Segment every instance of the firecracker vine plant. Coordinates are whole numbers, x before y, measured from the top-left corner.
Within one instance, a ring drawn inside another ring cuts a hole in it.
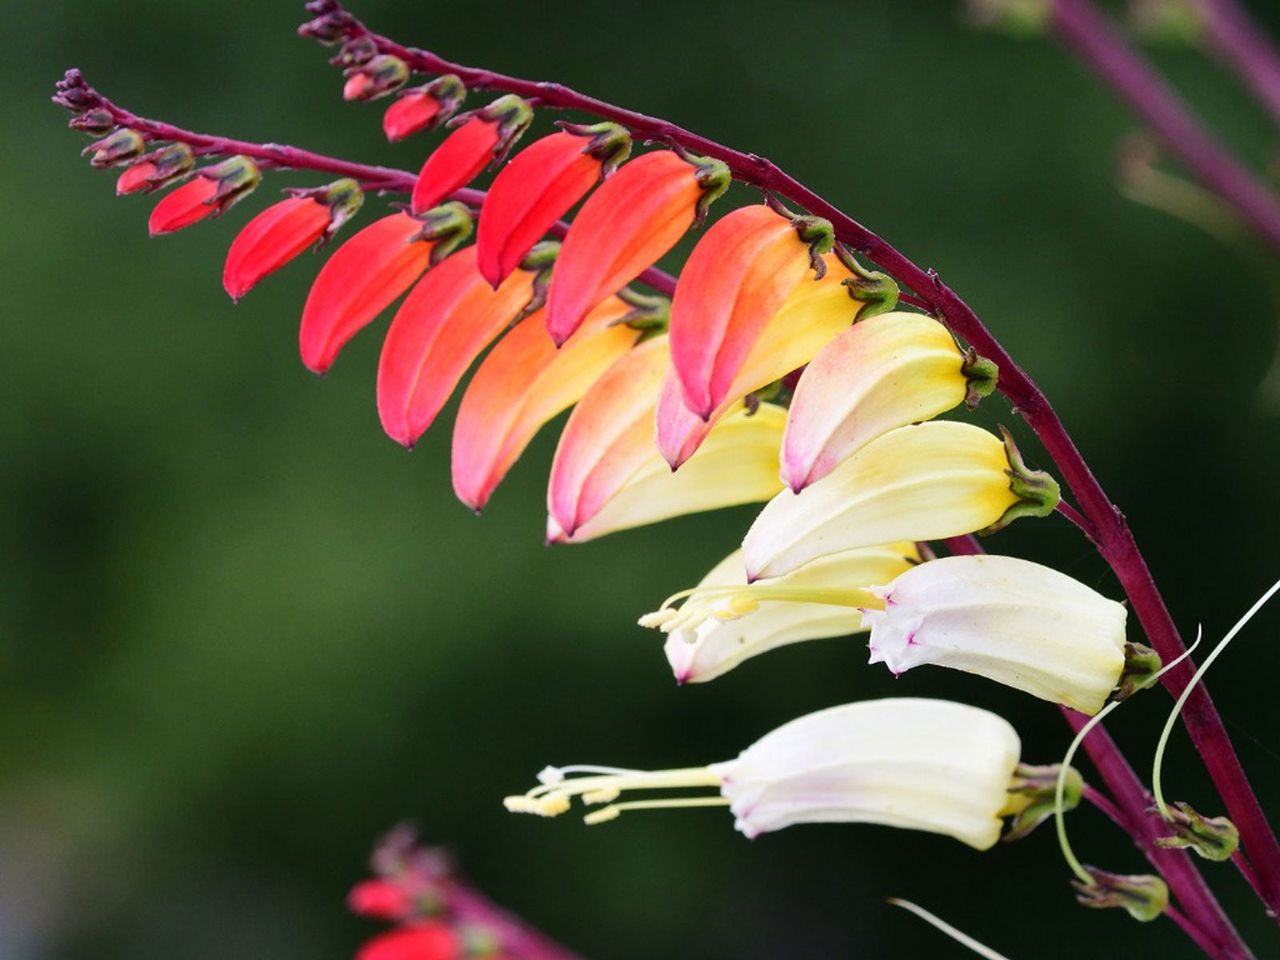
[[[665,633],[665,653],[679,682],[710,682],[746,659],[801,640],[868,632],[871,658],[899,674],[925,663],[961,669],[1055,703],[1078,737],[1063,763],[1026,764],[1016,732],[994,713],[958,703],[902,697],[830,707],[786,724],[726,761],[681,770],[643,771],[585,765],[544,769],[535,788],[505,799],[510,811],[555,816],[582,799],[594,824],[638,808],[726,806],[747,836],[807,821],[863,821],[948,834],[980,851],[1054,818],[1081,904],[1122,908],[1142,922],[1168,917],[1209,957],[1253,957],[1189,856],[1234,864],[1273,917],[1280,906],[1280,846],[1120,510],[1107,496],[1047,399],[972,310],[948,285],[769,160],[564,87],[461,65],[375,33],[334,0],[311,0],[300,34],[336,48],[347,100],[392,98],[382,123],[392,141],[447,128],[418,173],[186,130],[137,115],[111,101],[71,69],[53,99],[72,112],[71,127],[99,137],[86,150],[93,166],[118,168],[117,193],[167,190],[150,215],[153,236],[228,212],[269,176],[292,170],[334,174],[328,186],[295,189],[251,219],[231,244],[222,281],[234,300],[314,244],[333,244],[302,310],[299,347],[305,366],[324,373],[348,341],[404,295],[386,332],[376,382],[379,417],[389,437],[409,447],[425,432],[473,365],[454,427],[452,472],[458,498],[478,512],[541,426],[570,407],[548,487],[548,542],[573,543],[678,515],[740,503],[767,502],[740,546],[696,586],[676,593],[640,621]],[[1223,817],[1164,800],[1157,753],[1151,792],[1099,723],[1128,698],[1158,684],[1167,690],[1219,794]],[[987,554],[977,540],[1020,518],[1056,514],[1073,524],[1114,571],[1128,605],[1032,561]],[[1127,875],[1080,863],[1068,842],[1064,814],[1084,800],[1132,837],[1153,872]],[[1057,478],[1032,467],[1012,437],[939,415],[971,408],[998,391],[1036,437]],[[474,956],[571,956],[528,934],[461,940],[434,927],[416,937]],[[395,884],[363,892],[369,914],[405,921],[440,905],[407,907]],[[702,232],[677,277],[654,266],[692,228]],[[393,199],[377,219],[340,241],[370,194]],[[716,204],[733,180],[757,190],[759,199],[723,214]],[[1092,785],[1069,765],[1081,745],[1100,779]],[[556,130],[524,144],[534,119],[559,116]],[[489,165],[499,170],[487,193],[468,186]],[[624,800],[624,791],[702,791]],[[1131,609],[1149,646],[1128,639]]]

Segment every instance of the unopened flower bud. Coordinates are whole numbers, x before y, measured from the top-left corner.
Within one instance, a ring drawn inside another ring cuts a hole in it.
[[[298,29],[299,35],[313,39],[325,45],[332,45],[344,39],[349,28],[355,25],[355,19],[332,0],[312,0],[304,6],[308,12],[314,15],[314,19],[304,23]]]
[[[150,234],[155,236],[180,230],[201,220],[224,212],[254,189],[260,180],[260,172],[256,164],[246,156],[235,156],[199,171],[192,179],[164,197],[153,210],[149,222]]]
[[[1010,843],[1024,838],[1055,813],[1057,783],[1061,770],[1060,765],[1039,765],[1019,764],[1010,782],[1008,802],[1003,812],[1013,818],[1002,840]],[[1071,810],[1077,807],[1082,797],[1084,782],[1079,772],[1073,768],[1067,768],[1063,801],[1063,810]]]
[[[328,62],[332,65],[344,68],[361,65],[368,62],[378,55],[378,48],[375,42],[367,36],[361,36],[344,44],[338,53]]]
[[[82,151],[82,155],[90,155],[90,164],[97,168],[104,168],[124,163],[138,157],[145,148],[145,140],[139,132],[130,128],[122,128],[91,144]]]
[[[1172,808],[1166,808],[1168,818],[1165,823],[1175,831],[1174,835],[1156,838],[1157,846],[1169,848],[1189,848],[1205,859],[1221,862],[1230,859],[1239,848],[1239,833],[1232,821],[1225,817],[1206,818],[1185,802],[1175,802]],[[1148,812],[1156,812],[1154,807]]]
[[[72,117],[68,123],[68,127],[90,134],[99,135],[107,133],[116,126],[115,118],[109,110],[102,108],[96,108]]]
[[[153,191],[188,173],[194,166],[195,158],[190,146],[184,143],[174,143],[146,155],[125,170],[117,180],[117,195],[124,195],[142,191]]]
[[[64,78],[56,82],[56,92],[52,98],[53,102],[75,113],[80,114],[97,107],[101,104],[101,97],[86,84],[81,73],[78,69],[73,68],[66,71]]]
[[[1126,608],[1064,574],[1033,562],[1002,555],[947,556],[907,570],[886,586],[871,590],[884,601],[884,610],[864,609],[863,620],[871,627],[871,662],[884,662],[896,675],[927,662],[974,673],[1091,715],[1100,710],[1119,681],[1125,662]]]
[[[1149,875],[1124,875],[1112,873],[1090,866],[1083,867],[1094,880],[1092,884],[1079,880],[1072,880],[1079,904],[1095,909],[1122,908],[1136,920],[1147,922],[1158,918],[1168,906],[1169,894],[1167,886],[1160,877]]]
[[[349,101],[376,99],[388,95],[403,86],[410,76],[410,70],[404,61],[392,55],[378,55],[364,64],[353,67],[347,71],[347,77],[343,92],[344,98]]]
[[[440,77],[426,85],[403,91],[400,95],[387,109],[383,119],[384,132],[391,143],[402,140],[415,133],[436,127],[450,119],[466,97],[466,88],[457,76],[451,74]]]

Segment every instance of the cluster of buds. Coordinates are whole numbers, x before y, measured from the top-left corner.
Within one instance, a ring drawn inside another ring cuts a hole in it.
[[[449,130],[414,175],[370,167],[368,182],[347,177],[317,188],[300,188],[252,218],[230,245],[223,285],[234,300],[314,245],[325,243],[362,208],[365,188],[409,194],[409,205],[386,213],[337,246],[320,269],[300,314],[299,349],[304,366],[323,375],[350,341],[399,300],[383,340],[376,376],[377,414],[388,437],[409,448],[432,426],[471,368],[452,439],[452,480],[460,501],[479,512],[542,426],[572,407],[556,447],[547,489],[547,541],[571,544],[685,514],[741,504],[764,504],[741,542],[692,589],[678,593],[640,621],[667,634],[665,652],[678,682],[708,682],[757,655],[800,641],[869,632],[869,654],[898,675],[926,663],[964,671],[1091,715],[1151,682],[1160,664],[1152,651],[1126,640],[1126,608],[1060,572],[1008,556],[936,557],[927,542],[997,532],[1018,518],[1048,516],[1059,505],[1058,483],[1027,464],[1012,437],[958,419],[997,389],[1000,371],[934,316],[901,307],[895,282],[863,266],[826,219],[785,207],[772,195],[736,206],[702,231],[676,279],[654,267],[705,220],[732,182],[730,165],[664,142],[633,156],[632,134],[620,123],[560,124],[506,161],[542,112],[526,88],[459,115],[467,90],[458,73],[443,72],[409,88],[416,67],[371,36],[333,0],[313,0],[304,34],[339,47],[346,100],[370,100],[401,91],[382,119],[390,142],[442,125]],[[599,824],[633,808],[725,806],[747,837],[801,822],[870,822],[946,834],[982,851],[997,843],[1006,816],[1011,840],[1079,801],[1083,784],[1073,770],[1024,766],[1016,731],[993,713],[957,703],[906,697],[849,704],[795,719],[722,764],[650,772],[591,766],[547,768],[537,788],[505,801],[511,811],[556,816],[577,796],[598,807],[586,820]],[[123,113],[69,72],[54,99],[74,112],[71,126],[100,137],[87,151],[94,167],[125,167],[116,188],[122,194],[176,185],[151,212],[151,233],[170,233],[224,212],[258,186],[262,167],[304,167],[316,156],[272,145],[227,156],[213,137],[183,136]],[[499,956],[499,944],[449,925],[445,867],[397,833],[374,859],[379,876],[352,891],[355,912],[402,924],[365,947],[360,960],[430,960]],[[1181,807],[1172,843],[1234,851],[1230,827]],[[1081,894],[1091,906],[1121,905],[1138,879],[1100,872]],[[711,790],[701,796],[617,802],[624,789]],[[498,169],[486,194],[469,187],[488,166]],[[1157,916],[1165,904],[1150,897],[1136,916]],[[197,170],[196,157],[222,157]]]

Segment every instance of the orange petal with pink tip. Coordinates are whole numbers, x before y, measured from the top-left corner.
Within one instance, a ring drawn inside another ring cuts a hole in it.
[[[233,300],[238,300],[264,277],[278,269],[320,240],[330,227],[332,216],[328,206],[311,197],[294,197],[270,206],[250,220],[233,241],[224,266],[223,280],[224,288]]]
[[[673,364],[683,389],[687,407],[706,419],[727,396],[730,388],[771,317],[778,312],[788,296],[802,283],[811,261],[809,245],[801,238],[793,222],[763,204],[737,209],[714,224],[700,240],[682,270],[672,302],[670,331]]]
[[[603,161],[590,153],[591,137],[560,131],[539,140],[515,156],[498,174],[488,192],[480,215],[477,233],[480,271],[494,286],[512,272],[527,253],[559,219],[600,180]]]
[[[664,334],[644,341],[612,364],[588,390],[572,413],[560,437],[551,470],[548,494],[548,513],[557,526],[567,537],[592,518],[645,460],[657,454],[652,441],[652,420],[661,382],[669,360],[668,338]]]
[[[397,213],[384,218],[364,228],[339,247],[323,266],[312,287],[304,307],[299,336],[300,350],[304,364],[317,374],[326,372],[344,345],[410,286],[429,266],[433,242],[421,238],[423,223],[404,213]]]
[[[593,307],[622,288],[669,251],[694,222],[704,190],[698,179],[698,168],[669,151],[655,151],[626,163],[588,198],[573,221],[565,237],[549,293],[547,327],[555,343],[564,343]]]
[[[476,251],[473,245],[447,258],[417,283],[393,318],[382,349],[377,378],[377,406],[383,428],[391,438],[409,448],[427,430],[472,362],[516,317],[532,298],[534,273],[519,270],[494,291],[476,269]]]
[[[454,491],[462,501],[478,513],[487,503],[492,493],[538,431],[548,421],[578,401],[610,365],[634,346],[638,332],[618,322],[633,308],[619,299],[611,298],[595,309],[565,345],[558,350],[547,335],[541,310],[522,321],[497,344],[478,368],[462,398],[453,434],[452,473]]]
[[[663,385],[655,417],[655,438],[659,449],[673,470],[679,468],[698,448],[714,424],[746,396],[778,380],[809,362],[828,343],[852,324],[863,304],[851,298],[842,281],[853,276],[832,253],[823,257],[827,272],[821,280],[801,282],[767,324],[724,397],[706,421],[686,407],[683,389],[674,368],[669,369]]]

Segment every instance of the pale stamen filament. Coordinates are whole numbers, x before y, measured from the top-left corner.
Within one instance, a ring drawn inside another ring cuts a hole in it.
[[[534,813],[545,816],[555,816],[568,810],[573,796],[580,796],[586,804],[611,803],[625,790],[672,789],[711,787],[720,788],[721,779],[707,767],[696,767],[656,771],[623,771],[616,773],[583,776],[556,780],[553,776],[524,794],[506,797],[503,804],[512,812]],[[588,771],[602,768],[586,765],[549,769],[561,772],[579,770]]]
[[[616,803],[585,815],[584,822],[588,825],[595,825],[616,819],[623,811],[635,810],[719,807],[729,806],[730,802],[727,798],[716,796],[702,797],[674,798]]]

